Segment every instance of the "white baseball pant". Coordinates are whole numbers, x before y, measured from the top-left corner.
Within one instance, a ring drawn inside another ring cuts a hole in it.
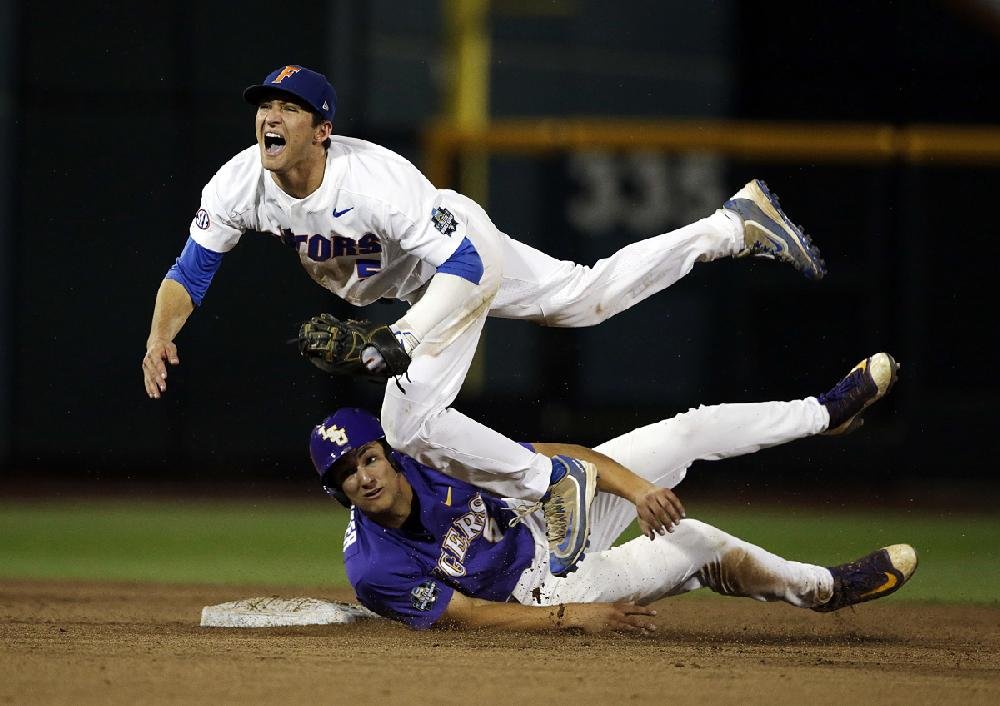
[[[527,519],[536,541],[536,557],[513,593],[520,603],[542,605],[572,602],[611,602],[631,599],[643,604],[665,597],[705,587],[726,595],[746,596],[765,601],[782,600],[797,606],[810,607],[827,602],[833,593],[832,577],[827,568],[786,560],[696,519],[682,519],[673,532],[651,540],[641,536],[618,547],[610,546],[635,518],[635,506],[623,499],[604,492],[597,494],[591,510],[591,548],[574,573],[560,578],[549,574],[543,520],[536,512]],[[672,488],[684,478],[688,467],[696,460],[715,460],[748,453],[824,431],[830,421],[826,409],[812,397],[797,401],[704,406],[636,430],[598,446],[598,450],[658,486]]]
[[[514,240],[499,231],[476,203],[455,193],[451,203],[469,222],[469,236],[482,258],[485,268],[478,295],[430,332],[416,348],[407,374],[388,381],[380,417],[390,445],[420,462],[501,496],[536,501],[548,490],[551,471],[550,459],[529,450],[450,407],[460,390],[473,359],[487,316],[528,319],[551,326],[579,327],[596,324],[678,281],[698,262],[734,254],[743,246],[742,224],[734,215],[721,211],[680,229],[629,245],[591,267],[557,259]]]

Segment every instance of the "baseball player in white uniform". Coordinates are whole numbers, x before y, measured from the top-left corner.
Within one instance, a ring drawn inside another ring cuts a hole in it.
[[[501,496],[551,502],[576,537],[560,550],[556,548],[567,536],[552,537],[559,570],[569,570],[582,553],[595,470],[587,464],[564,465],[525,448],[450,407],[469,369],[487,316],[527,319],[549,326],[594,326],[680,279],[698,262],[729,256],[755,255],[783,260],[814,280],[824,276],[824,263],[806,235],[784,215],[762,181],[753,180],[712,215],[686,227],[630,245],[590,267],[557,260],[500,232],[477,203],[453,191],[437,189],[406,159],[370,142],[331,134],[337,94],[324,76],[299,65],[281,67],[243,94],[256,107],[256,143],[229,160],[206,185],[184,249],[159,288],[142,368],[147,395],[158,399],[166,389],[167,365],[180,363],[174,339],[195,307],[200,304],[223,257],[249,229],[269,234],[296,251],[306,272],[320,285],[360,307],[382,298],[402,299],[412,306],[390,327],[412,359],[403,384],[389,380],[380,416],[391,445],[415,459]],[[384,362],[372,348],[365,362],[374,371]]]

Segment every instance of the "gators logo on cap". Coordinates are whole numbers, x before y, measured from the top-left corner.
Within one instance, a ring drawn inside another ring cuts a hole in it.
[[[301,70],[301,67],[289,65],[284,67],[282,71],[272,80],[271,84],[279,84],[285,79],[290,77]]]

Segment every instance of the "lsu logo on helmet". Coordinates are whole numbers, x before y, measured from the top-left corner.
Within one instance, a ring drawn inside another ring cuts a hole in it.
[[[320,426],[317,430],[318,435],[324,439],[339,446],[346,446],[349,440],[345,429],[334,424],[329,426]]]

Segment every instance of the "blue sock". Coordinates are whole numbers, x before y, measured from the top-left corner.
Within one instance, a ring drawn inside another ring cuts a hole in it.
[[[552,469],[550,477],[550,486],[556,483],[564,477],[566,476],[568,469],[565,461],[559,460],[558,456],[552,459]]]
[[[557,460],[558,457],[551,459],[552,469],[550,477],[550,487],[567,475],[567,467],[565,462]],[[547,491],[542,498],[542,502],[548,501],[552,491]]]

